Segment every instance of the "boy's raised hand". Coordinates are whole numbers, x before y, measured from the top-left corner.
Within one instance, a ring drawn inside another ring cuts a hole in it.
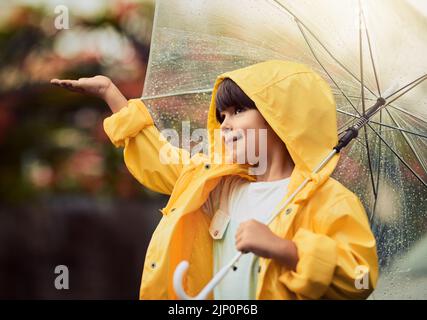
[[[94,96],[104,99],[107,91],[111,84],[111,80],[107,77],[98,75],[90,78],[81,78],[77,80],[70,80],[66,79],[62,80],[58,79],[51,79],[50,83],[61,87],[71,91]]]
[[[53,79],[49,82],[52,84],[66,89],[71,91],[94,96],[102,99],[108,104],[110,108],[113,113],[118,111],[127,105],[127,100],[120,91],[108,77],[99,75],[89,78],[81,78],[77,80],[67,80]]]

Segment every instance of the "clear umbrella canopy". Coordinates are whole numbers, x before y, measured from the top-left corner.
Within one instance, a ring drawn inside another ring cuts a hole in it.
[[[149,64],[142,98],[152,112],[158,127],[181,129],[182,121],[191,121],[191,129],[205,128],[212,88],[217,76],[224,72],[269,59],[293,60],[309,65],[331,84],[337,104],[338,125],[341,133],[381,96],[386,98],[388,104],[341,154],[340,162],[333,176],[360,197],[369,216],[377,241],[381,270],[380,283],[372,298],[386,297],[389,292],[406,292],[409,297],[427,297],[427,290],[413,288],[427,273],[412,273],[410,264],[400,262],[427,232],[427,80],[427,31],[427,6],[423,0],[383,0],[369,1],[347,0],[263,0],[231,1],[226,0],[206,1],[183,0],[175,1],[157,0]],[[427,262],[427,251],[418,250],[417,254]],[[192,141],[181,141],[182,145],[191,145]]]

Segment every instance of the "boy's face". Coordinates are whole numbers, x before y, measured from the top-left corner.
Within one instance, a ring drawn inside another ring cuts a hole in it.
[[[233,150],[232,154],[227,151],[228,159],[235,163],[243,163],[253,165],[259,162],[261,157],[267,156],[266,152],[268,147],[268,138],[271,128],[257,109],[251,109],[231,106],[220,112],[222,122],[220,127],[221,131],[221,136],[225,144],[228,151]],[[256,157],[250,155],[255,153]]]

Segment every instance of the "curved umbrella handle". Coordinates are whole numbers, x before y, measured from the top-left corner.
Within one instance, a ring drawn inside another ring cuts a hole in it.
[[[230,262],[217,272],[211,280],[201,291],[197,296],[193,297],[187,295],[183,287],[183,279],[186,272],[189,266],[189,261],[183,261],[179,263],[175,270],[173,279],[173,283],[175,291],[178,297],[182,300],[205,300],[209,294],[225,276],[228,272],[244,253],[239,252]]]

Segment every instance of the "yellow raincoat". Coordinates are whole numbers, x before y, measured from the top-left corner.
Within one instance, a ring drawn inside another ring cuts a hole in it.
[[[378,275],[378,266],[375,239],[371,231],[364,208],[358,197],[330,176],[337,164],[340,155],[335,155],[319,174],[311,175],[312,171],[337,143],[336,105],[329,86],[322,78],[306,66],[291,62],[272,60],[222,74],[217,78],[212,95],[207,124],[210,146],[209,155],[197,154],[190,159],[188,151],[171,146],[163,137],[155,126],[146,106],[138,99],[130,100],[127,106],[104,120],[104,129],[115,146],[124,148],[124,158],[127,168],[138,181],[151,190],[170,195],[167,205],[161,211],[163,216],[152,237],[147,251],[140,290],[140,299],[177,299],[172,283],[173,274],[177,264],[183,260],[189,261],[190,265],[184,281],[184,288],[189,295],[195,296],[213,276],[212,239],[208,231],[211,218],[201,209],[209,194],[225,175],[237,175],[252,181],[256,179],[249,174],[247,165],[215,164],[213,130],[220,127],[215,115],[215,97],[218,86],[224,78],[232,78],[254,102],[262,115],[286,145],[295,164],[287,194],[283,200],[295,190],[306,177],[310,176],[311,180],[305,187],[272,223],[269,227],[277,236],[294,241],[298,249],[299,261],[295,271],[287,270],[273,260],[260,258],[260,270],[256,294],[257,299],[355,299],[366,298],[375,287]],[[158,156],[161,150],[190,161],[177,164],[162,164]],[[355,284],[362,271],[369,270],[362,288]]]

